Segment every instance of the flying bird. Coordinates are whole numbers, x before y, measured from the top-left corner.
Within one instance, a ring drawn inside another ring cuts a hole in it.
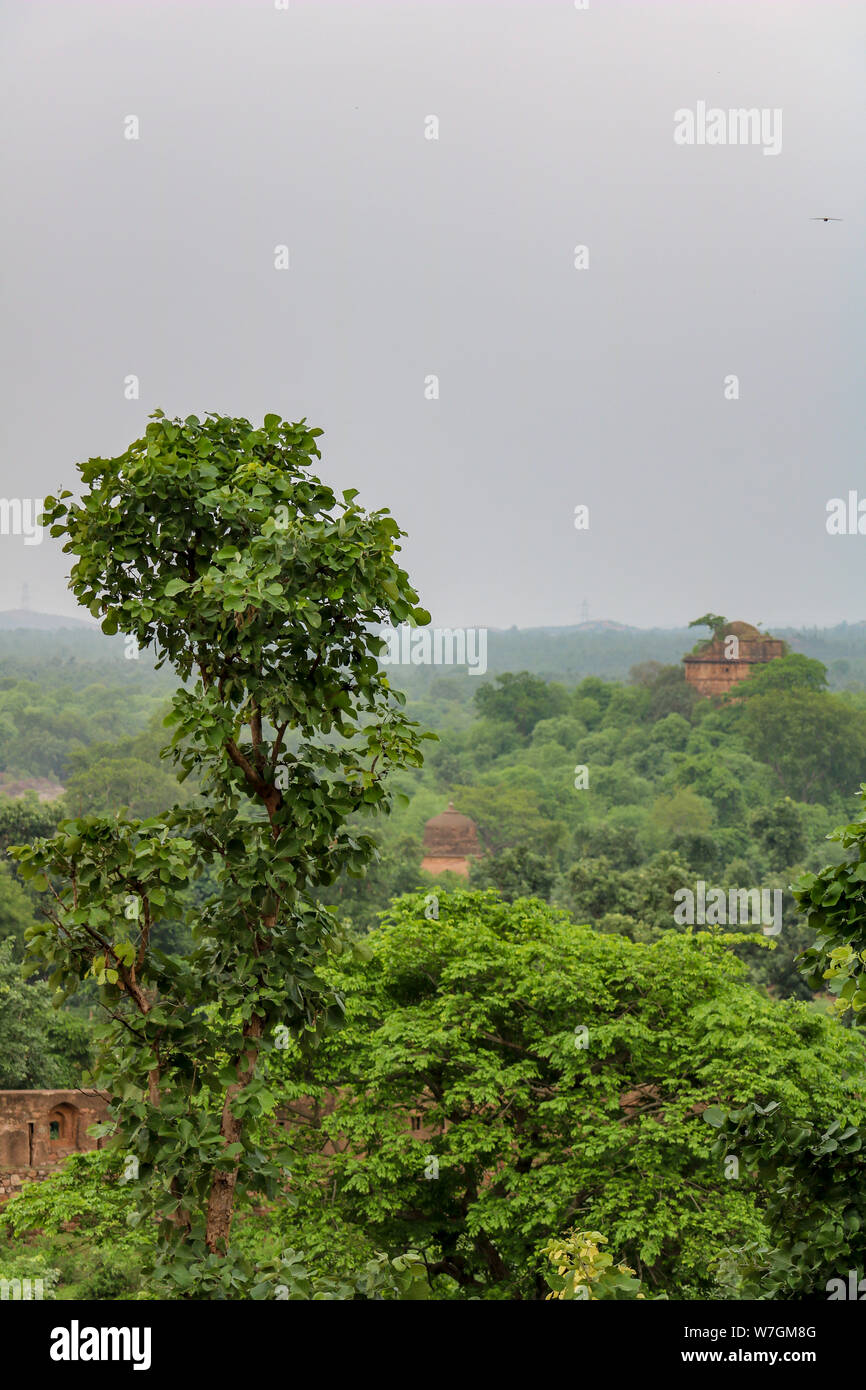
[[[840,222],[844,219],[832,217],[813,217],[808,220],[817,220],[825,222],[834,221]]]

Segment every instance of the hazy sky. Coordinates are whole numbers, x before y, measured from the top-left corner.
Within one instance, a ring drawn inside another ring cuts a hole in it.
[[[863,352],[866,101],[866,5],[768,0],[590,0],[586,10],[567,0],[409,0],[196,2],[192,0],[4,0],[0,32],[4,193],[1,497],[30,499],[75,483],[78,459],[120,453],[143,429],[149,412],[304,416],[323,428],[321,476],[371,506],[388,506],[407,533],[402,557],[436,623],[530,626],[578,622],[582,613],[645,626],[682,623],[708,609],[752,621],[817,624],[865,618],[866,536],[828,536],[826,502],[865,489]],[[74,613],[59,542],[0,535],[0,607],[17,607],[26,580],[33,608]],[[675,144],[675,110],[781,110],[781,144]],[[589,506],[589,530],[575,530],[575,505]],[[124,379],[139,377],[140,399],[125,400]],[[289,246],[289,270],[275,269],[276,246]],[[725,377],[739,377],[739,399],[725,399]],[[425,378],[436,375],[440,398],[425,399]],[[575,269],[575,246],[588,247],[588,268]]]

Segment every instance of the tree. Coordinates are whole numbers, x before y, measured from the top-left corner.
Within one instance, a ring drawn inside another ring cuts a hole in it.
[[[493,887],[509,902],[521,897],[535,897],[548,900],[556,875],[556,869],[548,857],[536,853],[521,844],[515,848],[507,849],[495,856],[486,856],[472,866],[471,877],[473,888]]]
[[[60,809],[57,803],[40,803],[35,792],[31,791],[19,798],[12,799],[0,798],[0,857],[4,856],[10,845],[20,843],[26,839],[50,834],[56,826],[60,817]]]
[[[360,870],[374,852],[371,836],[346,829],[347,817],[389,809],[388,772],[421,763],[420,739],[377,662],[383,646],[372,625],[429,622],[395,557],[400,530],[387,511],[363,512],[350,489],[340,499],[309,470],[321,431],[266,415],[262,426],[217,415],[170,420],[156,411],[143,436],[116,459],[93,458],[80,466],[84,488],[80,504],[66,491],[45,501],[46,520],[75,556],[70,587],[108,631],[131,634],[186,681],[172,701],[173,755],[181,776],[197,773],[205,801],[142,821],[91,815],[62,823],[55,838],[14,850],[23,876],[50,894],[46,925],[31,936],[30,952],[53,966],[58,999],[94,975],[110,1015],[99,1075],[112,1094],[116,1136],[139,1161],[141,1195],[164,1217],[160,1274],[199,1296],[237,1297],[251,1273],[228,1255],[235,1198],[245,1191],[274,1195],[285,1181],[285,1157],[263,1140],[261,1120],[274,1106],[259,1067],[278,1027],[310,1044],[342,1020],[342,1000],[317,972],[339,939],[337,918],[314,897],[344,869]],[[218,891],[191,919],[196,946],[184,957],[152,948],[154,924],[183,914],[187,884],[212,864]]]
[[[318,896],[320,901],[334,908],[346,925],[360,935],[373,925],[379,913],[385,910],[392,898],[417,888],[425,875],[419,870],[424,851],[419,838],[403,835],[395,842],[384,843],[362,876],[343,874],[333,883],[320,890]]]
[[[798,653],[792,653],[752,667],[745,679],[737,683],[730,697],[738,701],[774,691],[792,691],[803,690],[821,694],[827,687],[827,667],[821,662]]]
[[[64,1088],[78,1086],[84,1069],[90,1061],[90,1030],[85,1022],[64,1011],[58,1012],[51,1008],[51,991],[43,981],[29,983],[22,977],[20,965],[15,959],[11,941],[0,942],[0,1089]]]
[[[65,804],[78,816],[93,812],[112,815],[117,809],[144,819],[172,808],[178,799],[177,780],[160,767],[154,767],[137,757],[102,757],[91,763],[86,770],[69,777],[66,785]]]
[[[692,685],[686,680],[684,670],[681,665],[664,666],[651,686],[651,694],[647,717],[654,722],[665,719],[674,714],[688,720],[692,717],[694,708],[700,697]]]
[[[583,858],[564,875],[554,896],[554,903],[567,909],[576,922],[589,923],[601,930],[620,932],[633,939],[650,941],[674,927],[675,892],[694,878],[693,872],[680,853],[668,849],[659,852],[651,860],[637,868],[617,869],[608,857]]]
[[[709,831],[713,824],[714,818],[713,809],[709,802],[687,786],[678,789],[670,796],[663,796],[657,799],[652,808],[652,823],[668,836],[685,836]]]
[[[586,701],[592,701],[599,711],[605,711],[617,689],[616,684],[596,676],[587,676],[575,687],[572,711],[580,719],[585,719],[580,710],[586,707]],[[589,723],[588,719],[583,721]]]
[[[475,692],[475,704],[480,714],[485,717],[510,724],[523,736],[528,737],[538,721],[569,712],[569,697],[564,687],[549,683],[524,671],[518,674],[506,673],[496,677],[495,682],[483,685]]]
[[[767,858],[771,871],[780,871],[792,867],[801,860],[806,848],[806,839],[802,814],[797,805],[788,797],[776,801],[772,807],[760,809],[752,815],[749,825],[750,833],[759,843]]]
[[[720,1162],[732,1152],[755,1173],[761,1188],[767,1235],[724,1253],[718,1258],[719,1278],[727,1298],[781,1300],[862,1298],[860,1281],[866,1258],[866,1129],[861,1113],[853,1124],[845,1117],[815,1122],[790,1113],[777,1099],[763,1105],[754,1103],[728,1110],[712,1106],[703,1117],[719,1134],[713,1151]],[[852,1289],[848,1274],[852,1268],[857,1271]]]
[[[576,921],[597,924],[605,917],[614,913],[626,912],[624,901],[633,872],[620,873],[608,857],[600,855],[596,857],[584,857],[570,867],[557,887],[555,898],[556,903],[568,909]]]
[[[575,848],[579,851],[581,859],[605,859],[617,871],[634,868],[640,863],[642,855],[633,826],[609,818],[599,823],[589,823],[584,827],[579,827],[575,834]]]
[[[0,943],[8,943],[19,960],[23,955],[27,930],[35,924],[35,908],[27,894],[5,863],[0,862]]]
[[[857,782],[866,775],[866,714],[848,706],[837,696],[799,689],[755,695],[743,705],[738,727],[741,738],[750,755],[773,770],[785,794],[797,801],[833,800],[839,789]]]
[[[738,750],[723,746],[688,753],[678,761],[671,779],[679,785],[686,785],[711,804],[720,823],[724,825],[741,825],[746,815],[747,806],[760,796],[767,781],[765,770]],[[669,721],[664,721],[655,728],[662,731]],[[694,741],[690,741],[690,748],[694,748]],[[756,774],[759,781],[755,786]]]
[[[552,743],[576,752],[580,745],[580,741],[586,734],[585,726],[578,720],[568,715],[561,715],[553,718],[540,720],[534,727],[532,733],[532,745],[536,746],[547,743]]]
[[[347,1027],[326,1039],[307,1070],[285,1053],[286,1086],[332,1106],[317,1127],[297,1121],[296,1132],[309,1146],[308,1163],[296,1166],[298,1205],[291,1217],[299,1242],[324,1209],[354,1224],[384,1251],[422,1251],[436,1293],[442,1279],[464,1297],[544,1298],[548,1289],[538,1270],[542,1245],[567,1229],[601,1230],[652,1292],[696,1298],[713,1290],[707,1267],[721,1248],[766,1234],[747,1170],[733,1183],[710,1153],[711,1135],[699,1115],[711,1103],[760,1101],[771,1087],[795,1115],[831,1115],[837,1106],[863,1109],[856,1078],[843,1075],[866,1059],[864,1042],[804,1005],[769,1002],[735,978],[741,968],[718,939],[670,932],[650,947],[577,926],[549,907],[527,899],[508,906],[493,892],[441,894],[438,920],[425,916],[425,894],[403,898],[367,939],[370,961],[342,963],[332,979],[347,998]],[[326,1137],[338,1151],[323,1153]]]
[[[864,924],[864,906],[866,902],[866,809],[852,823],[837,828],[828,838],[840,844],[847,855],[842,863],[827,866],[817,874],[807,873],[801,876],[794,888],[794,897],[811,930],[816,934],[811,944],[797,961],[812,990],[827,989],[837,997],[837,1010],[842,1015],[850,1010],[857,1016],[866,1006],[866,928]],[[865,782],[857,794],[866,799]]]
[[[663,664],[655,660],[647,660],[636,664],[631,667],[628,674],[629,683],[644,687],[652,687],[665,668]]]
[[[63,1292],[63,1296],[90,1300],[140,1297],[142,1285],[147,1286],[145,1270],[153,1258],[156,1234],[151,1222],[142,1222],[134,1188],[116,1149],[71,1155],[64,1165],[41,1182],[25,1184],[0,1210],[0,1233],[5,1229],[19,1250],[28,1236],[39,1235],[38,1260],[48,1238],[48,1259],[74,1223],[75,1243],[61,1255],[64,1285],[71,1273],[76,1292]],[[424,1263],[413,1251],[392,1259],[371,1250],[360,1260],[340,1264],[329,1278],[309,1269],[305,1254],[281,1244],[277,1251],[260,1229],[254,1231],[256,1272],[259,1282],[252,1287],[249,1297],[287,1300],[312,1299],[414,1299],[426,1297],[429,1289]],[[0,1246],[0,1273],[19,1272]],[[44,1275],[42,1267],[20,1272]]]
[[[541,1251],[555,1268],[545,1271],[544,1276],[551,1289],[546,1299],[593,1301],[601,1299],[629,1299],[646,1297],[640,1290],[640,1281],[634,1277],[634,1270],[622,1263],[614,1264],[614,1256],[599,1249],[607,1240],[600,1232],[572,1231],[550,1241]]]
[[[475,820],[482,845],[496,854],[520,844],[540,855],[548,855],[563,835],[563,825],[543,815],[534,792],[524,787],[508,785],[492,786],[455,786],[452,793],[455,804],[460,812]]]
[[[830,1117],[820,1111],[805,1121],[770,1090],[769,1103],[708,1110],[703,1117],[719,1131],[716,1154],[736,1151],[756,1173],[764,1191],[768,1236],[730,1251],[722,1263],[729,1290],[734,1297],[788,1299],[827,1297],[831,1299],[861,1298],[859,1280],[866,1258],[866,1128],[861,1094]],[[851,824],[839,828],[831,835],[847,852],[846,861],[800,877],[794,896],[812,931],[817,933],[798,961],[811,989],[827,988],[837,996],[836,1013],[860,1015],[866,1007],[866,934],[862,925],[866,874],[866,811]],[[851,1068],[856,1081],[863,1073],[852,1057]],[[851,1289],[847,1271],[858,1270]]]
[[[723,616],[708,612],[700,617],[693,620],[688,624],[689,628],[698,627],[710,627],[712,636],[697,643],[695,650],[701,650],[712,644],[712,642],[722,640],[725,635],[725,631],[728,625],[728,619]]]

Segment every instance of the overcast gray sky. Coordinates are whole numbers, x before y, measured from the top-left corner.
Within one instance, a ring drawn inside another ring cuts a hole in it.
[[[591,616],[646,626],[681,624],[707,609],[763,623],[828,623],[865,618],[866,536],[828,536],[825,504],[855,488],[865,500],[863,352],[866,94],[866,5],[835,0],[702,0],[635,2],[440,0],[273,1],[7,0],[2,6],[3,186],[8,199],[3,251],[1,496],[29,498],[75,484],[78,459],[119,453],[142,432],[149,412],[304,416],[323,428],[321,475],[371,506],[388,506],[408,534],[402,557],[436,623],[531,626],[578,622],[584,598]],[[59,542],[0,535],[0,607],[17,607],[26,580],[34,608],[72,614]],[[675,144],[675,110],[781,109],[781,151],[765,155],[762,144]],[[589,530],[575,530],[575,505],[589,506]],[[289,270],[274,269],[276,245],[289,246]],[[125,400],[124,379],[139,377],[140,399]],[[739,399],[725,399],[725,377],[739,377]],[[589,267],[575,269],[575,246],[588,247]],[[125,139],[126,117],[138,117],[139,139]],[[429,375],[439,377],[439,399],[424,398]]]

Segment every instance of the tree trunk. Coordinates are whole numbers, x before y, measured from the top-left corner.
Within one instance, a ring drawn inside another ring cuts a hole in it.
[[[229,1242],[237,1177],[237,1164],[233,1161],[231,1171],[215,1170],[208,1201],[206,1231],[206,1244],[211,1253],[224,1254]],[[249,1083],[255,1072],[258,1050],[254,1047],[243,1053],[238,1068],[238,1081],[227,1088],[222,1112],[221,1133],[226,1146],[238,1141],[242,1131],[242,1122],[232,1114],[231,1105],[233,1100]],[[244,1026],[243,1033],[245,1039],[260,1039],[263,1032],[263,1020],[254,1014]]]

